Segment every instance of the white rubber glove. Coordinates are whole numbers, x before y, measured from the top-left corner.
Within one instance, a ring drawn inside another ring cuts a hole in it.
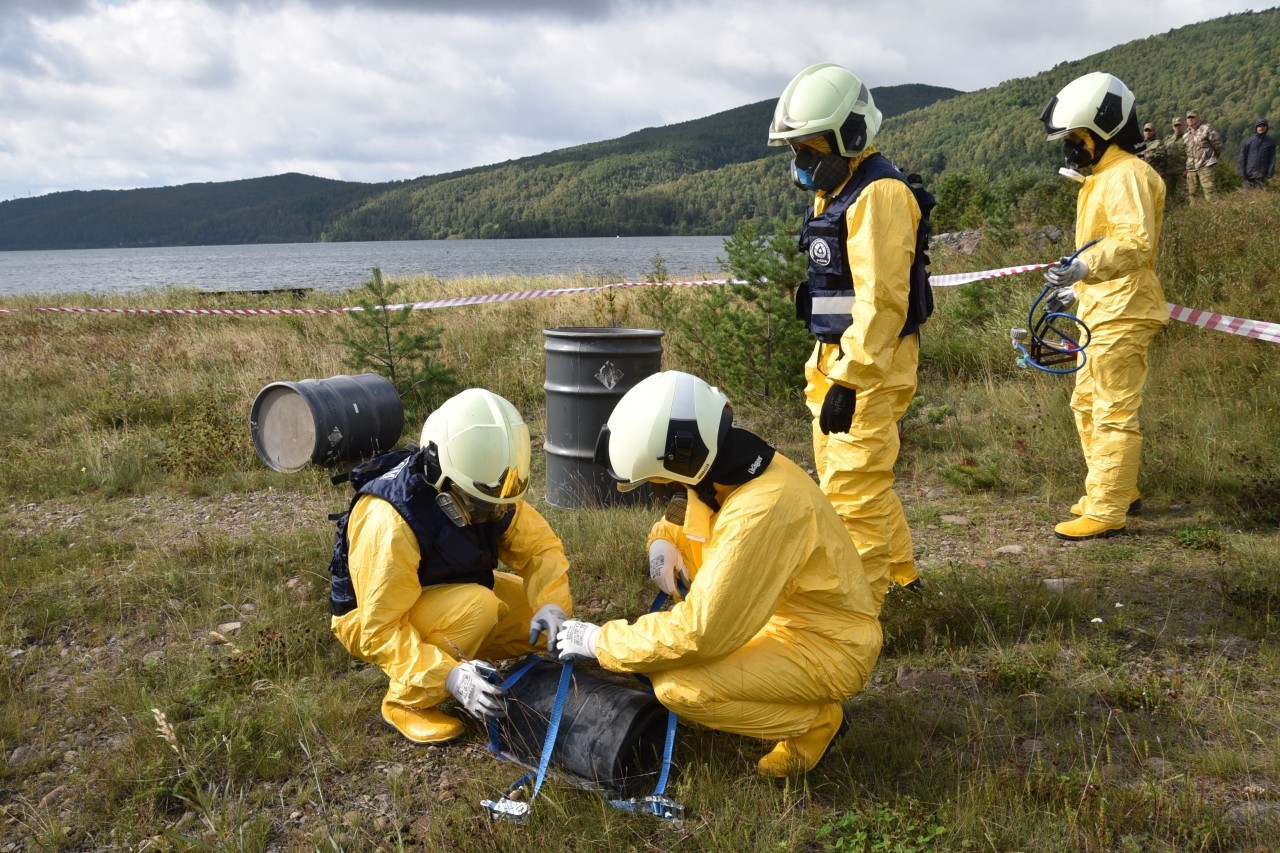
[[[651,579],[664,594],[674,595],[681,584],[687,589],[689,583],[687,572],[683,558],[673,542],[663,539],[656,539],[649,548],[649,573]]]
[[[490,683],[477,669],[475,662],[466,662],[460,664],[449,673],[446,680],[446,689],[452,694],[468,713],[477,719],[496,718],[506,715],[506,689],[499,684]]]
[[[531,621],[530,626],[529,645],[535,645],[540,635],[545,631],[547,638],[547,649],[552,655],[556,655],[556,640],[561,627],[568,617],[564,610],[556,604],[549,603],[544,605],[536,612]]]
[[[596,647],[596,637],[599,631],[599,626],[591,623],[574,620],[564,622],[557,639],[558,656],[561,661],[582,660],[593,660],[597,658]]]
[[[1059,312],[1070,312],[1077,302],[1077,297],[1072,286],[1057,287],[1049,293],[1045,301],[1045,310],[1050,313]]]
[[[1083,259],[1077,257],[1070,260],[1064,257],[1056,264],[1052,265],[1045,270],[1044,277],[1045,281],[1056,287],[1071,285],[1086,278],[1089,271],[1088,266]]]

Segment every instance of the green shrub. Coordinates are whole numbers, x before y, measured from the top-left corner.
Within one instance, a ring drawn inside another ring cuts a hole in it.
[[[421,319],[409,304],[392,309],[401,284],[383,281],[380,269],[375,267],[370,281],[365,284],[364,291],[353,294],[360,310],[345,313],[346,324],[339,333],[339,341],[348,352],[343,365],[356,372],[371,371],[384,376],[393,384],[407,407],[413,399],[431,408],[451,396],[458,387],[455,371],[436,360],[441,347],[442,327],[429,327],[421,331],[411,331],[412,326]]]
[[[775,221],[773,234],[761,235],[751,222],[744,223],[726,244],[726,271],[741,283],[730,286],[698,288],[692,310],[673,318],[679,336],[671,343],[688,370],[723,388],[734,403],[763,405],[798,399],[804,383],[803,365],[813,347],[813,339],[804,324],[795,318],[794,291],[806,276],[806,263],[796,247],[797,219]]]

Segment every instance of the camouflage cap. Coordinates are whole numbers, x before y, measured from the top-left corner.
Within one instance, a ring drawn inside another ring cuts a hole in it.
[[[1188,119],[1193,118],[1199,118],[1199,113],[1195,110],[1187,110],[1186,116]]]
[[[1185,120],[1183,116],[1174,116],[1172,119],[1172,125],[1185,125]]]
[[[1145,131],[1154,131],[1155,127],[1153,124],[1148,122],[1148,123],[1144,124],[1143,129]]]

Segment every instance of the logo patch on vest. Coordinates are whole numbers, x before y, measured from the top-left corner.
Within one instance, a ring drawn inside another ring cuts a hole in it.
[[[811,242],[809,249],[810,260],[816,265],[825,267],[829,265],[831,261],[831,248],[825,240],[821,239],[816,239]]]

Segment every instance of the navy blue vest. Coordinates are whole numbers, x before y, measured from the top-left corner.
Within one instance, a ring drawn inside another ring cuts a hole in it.
[[[837,343],[852,321],[852,311],[856,294],[846,255],[847,231],[845,214],[866,187],[876,180],[895,179],[906,183],[905,177],[889,160],[878,153],[873,153],[862,161],[851,177],[821,215],[815,215],[810,207],[800,234],[799,249],[808,257],[808,280],[797,289],[796,298],[797,317],[824,343]],[[917,231],[916,250],[911,269],[909,306],[906,321],[899,336],[915,333],[932,312],[933,304],[927,269],[929,260],[926,252],[933,197],[925,191],[912,189],[923,214]]]
[[[407,456],[385,473],[359,486],[346,513],[339,517],[333,558],[330,564],[331,588],[331,614],[340,616],[356,608],[356,600],[349,572],[347,526],[350,510],[361,495],[373,495],[390,503],[411,528],[417,540],[421,556],[417,571],[420,586],[455,583],[473,583],[494,588],[494,571],[499,564],[498,542],[513,521],[514,513],[509,513],[500,520],[459,527],[452,523],[435,502],[437,493],[422,473],[422,452]]]

